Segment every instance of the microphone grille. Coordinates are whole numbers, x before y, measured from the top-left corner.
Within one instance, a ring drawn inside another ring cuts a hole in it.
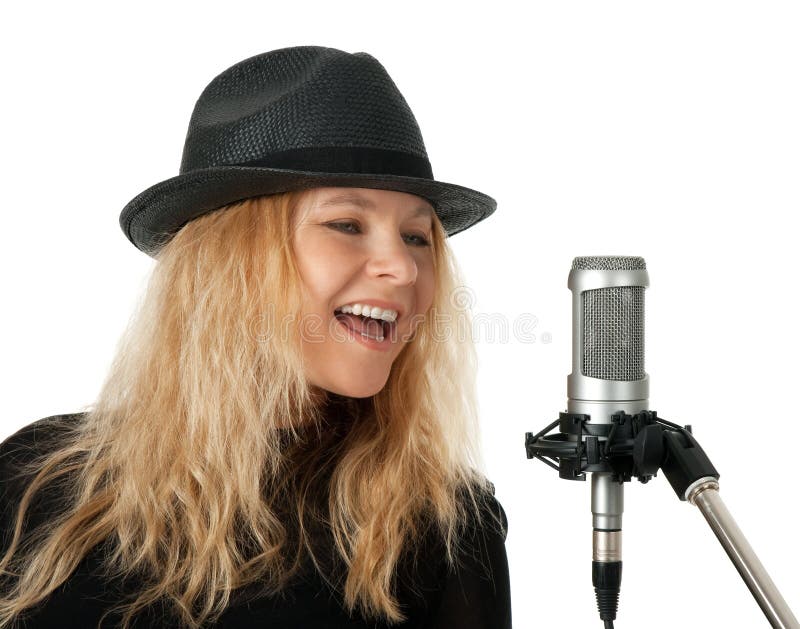
[[[574,258],[573,262],[572,269],[587,270],[646,270],[645,259],[637,256],[585,256]]]
[[[615,286],[582,291],[582,305],[583,327],[581,370],[584,376],[606,380],[631,381],[645,378],[644,357],[644,286]],[[644,258],[632,256],[590,256],[574,258],[573,269],[596,271],[637,270],[646,268]]]

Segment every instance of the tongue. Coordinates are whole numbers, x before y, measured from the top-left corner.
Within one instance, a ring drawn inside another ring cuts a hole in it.
[[[349,313],[337,313],[336,318],[341,321],[350,328],[357,332],[362,332],[370,335],[374,337],[378,337],[383,336],[383,322],[369,317],[367,318]]]

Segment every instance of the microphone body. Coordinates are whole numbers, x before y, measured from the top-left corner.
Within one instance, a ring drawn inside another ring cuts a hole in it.
[[[568,282],[572,295],[572,372],[568,377],[568,413],[590,416],[585,426],[612,424],[612,414],[622,411],[631,415],[649,409],[649,379],[644,369],[644,289],[650,284],[645,264],[640,256],[575,257]],[[624,506],[624,485],[622,479],[607,471],[591,472],[591,502],[593,533],[592,575],[601,619],[611,621],[615,620],[621,578],[622,560],[622,517]],[[573,436],[576,441],[584,436]]]

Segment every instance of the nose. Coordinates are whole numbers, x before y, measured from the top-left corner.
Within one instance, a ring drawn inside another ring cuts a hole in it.
[[[388,235],[375,241],[375,247],[371,249],[367,265],[367,271],[371,276],[388,278],[392,279],[399,285],[409,285],[416,282],[418,271],[417,263],[409,248],[413,247],[403,240],[403,235],[395,231],[392,235]]]

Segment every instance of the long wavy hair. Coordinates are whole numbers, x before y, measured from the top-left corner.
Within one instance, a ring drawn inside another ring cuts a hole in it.
[[[432,307],[394,363],[385,388],[368,399],[340,398],[339,413],[331,412],[334,395],[311,386],[304,375],[298,326],[279,326],[301,310],[300,280],[292,249],[293,216],[308,192],[297,191],[242,200],[191,220],[160,250],[143,295],[117,346],[115,356],[99,394],[59,436],[58,443],[17,471],[29,480],[11,522],[11,543],[0,560],[0,574],[9,585],[0,596],[0,627],[5,627],[65,582],[88,553],[99,550],[106,577],[138,579],[136,596],[116,607],[126,629],[137,612],[155,602],[167,602],[185,626],[195,629],[221,615],[238,587],[259,583],[270,593],[280,593],[307,560],[341,593],[347,610],[392,623],[404,620],[395,592],[395,573],[404,550],[431,530],[443,544],[448,565],[453,566],[466,520],[481,518],[480,494],[490,490],[479,448],[475,381],[477,365],[468,304],[460,299],[463,284],[440,222],[434,217],[433,248],[437,289]],[[24,515],[37,491],[60,482],[56,512],[48,513],[47,523],[26,532]],[[329,532],[335,558],[345,568],[338,582],[319,556],[312,531],[321,528]]]

